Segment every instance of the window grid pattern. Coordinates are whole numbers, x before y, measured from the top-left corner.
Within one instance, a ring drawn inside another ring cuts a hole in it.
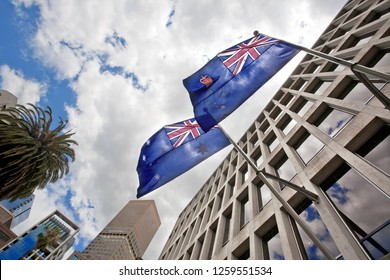
[[[354,102],[346,98],[359,82],[349,69],[310,55],[306,55],[287,80],[240,140],[239,144],[255,161],[260,169],[277,176],[279,167],[283,161],[288,161],[296,175],[292,178],[284,178],[319,195],[321,203],[313,205],[334,242],[334,257],[346,259],[366,259],[371,257],[343,222],[320,186],[322,182],[331,176],[344,162],[389,198],[390,192],[389,175],[354,152],[367,141],[382,127],[389,124],[390,112],[373,96],[366,102]],[[285,242],[274,244],[283,255],[278,254],[271,256],[267,244],[271,231],[278,232],[278,238],[283,238],[298,231],[290,223],[290,217],[281,209],[275,210],[279,204],[273,197],[264,204],[260,189],[265,187],[255,173],[237,152],[232,150],[195,197],[182,212],[161,254],[159,259],[238,259],[244,256],[250,259],[267,259],[272,258],[295,259],[309,258],[299,244],[303,239],[297,235],[298,242]],[[314,49],[354,62],[358,62],[369,67],[375,67],[377,63],[379,71],[390,72],[390,64],[380,63],[390,45],[390,19],[387,1],[349,1],[339,13],[315,44]],[[301,208],[305,198],[291,188],[280,186],[278,182],[269,180],[295,209]],[[298,147],[307,139],[315,139],[318,149],[310,155],[303,155],[302,149],[297,152]],[[346,122],[326,117],[330,110],[350,116]],[[373,80],[384,93],[390,95],[390,86],[378,80]],[[243,200],[249,220],[242,224]],[[214,198],[222,201],[212,212],[208,208],[215,202]],[[322,126],[329,126],[329,132],[336,128],[338,133],[327,133]],[[292,125],[285,131],[291,121]]]

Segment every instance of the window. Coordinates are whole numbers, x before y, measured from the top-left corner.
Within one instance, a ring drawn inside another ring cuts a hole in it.
[[[209,230],[210,238],[210,244],[208,249],[207,258],[207,259],[211,259],[213,252],[214,245],[215,241],[216,234],[218,222],[218,220],[217,220],[210,226]]]
[[[286,155],[275,165],[275,169],[278,176],[285,180],[290,181],[296,174],[296,172],[292,166]],[[284,188],[284,184],[280,183],[282,189]]]
[[[389,155],[390,147],[390,125],[385,125],[377,132],[363,145],[356,151],[357,154],[365,158],[369,162],[373,165],[377,167],[390,175],[390,159]]]
[[[269,149],[269,150],[271,154],[273,150],[279,145],[279,141],[273,133],[269,141],[266,143]]]
[[[240,203],[240,229],[242,229],[249,221],[249,214],[250,214],[248,194],[246,193],[244,197],[240,198],[238,202]]]
[[[326,180],[321,185],[322,188],[336,207],[344,221],[355,234],[368,254],[374,259],[378,259],[389,253],[390,249],[390,225],[389,221],[390,205],[390,201],[389,197],[379,190],[365,179],[357,172],[344,163]]]
[[[351,87],[350,86],[350,90],[345,92],[341,97],[342,98],[346,101],[352,102],[355,103],[365,104],[374,96],[371,92],[365,85],[361,83],[357,83],[357,84]],[[381,89],[385,83],[374,83],[375,86],[379,89]]]
[[[375,64],[375,67],[388,66],[390,65],[390,53],[385,53],[381,59]]]
[[[250,258],[250,253],[249,238],[248,238],[238,246],[232,253],[234,259],[241,260],[246,260]]]
[[[261,211],[266,204],[271,200],[272,196],[271,197],[271,192],[268,188],[268,187],[264,185],[262,181],[260,181],[256,186],[256,190],[258,206],[259,207],[258,211]]]
[[[322,220],[321,217],[316,209],[313,205],[311,201],[305,200],[295,209],[301,218],[312,231],[316,236],[330,252],[334,257],[340,256],[340,252],[334,242],[328,230]],[[323,259],[327,259],[327,258],[312,240],[308,237],[303,229],[290,217],[294,230],[298,232],[296,232],[297,241],[305,258],[312,260]]]
[[[301,138],[299,142],[294,145],[294,148],[302,160],[305,164],[308,164],[311,159],[324,147],[324,144],[314,136],[306,132],[304,136]]]
[[[223,238],[223,245],[221,246],[227,245],[225,244],[229,241],[231,228],[231,222],[232,216],[231,207],[227,212],[223,214],[223,216],[225,220],[225,224]]]
[[[239,170],[241,178],[241,184],[242,186],[249,177],[248,165],[246,163],[244,164],[243,164]]]
[[[284,134],[287,135],[293,128],[296,124],[297,122],[294,120],[290,118],[292,117],[288,117],[288,118],[285,122],[281,128]]]
[[[323,132],[333,138],[341,129],[345,127],[345,126],[353,117],[353,115],[334,109],[330,108],[326,108],[328,109],[322,114],[321,118],[317,120],[314,124],[315,125]]]
[[[269,260],[285,260],[284,255],[282,250],[280,238],[277,227],[276,226],[268,232],[263,238],[264,258],[264,259]]]
[[[261,152],[260,147],[257,147],[254,151],[251,156],[252,159],[256,165],[257,166],[259,167],[263,161]]]
[[[314,102],[309,101],[306,101],[302,102],[300,106],[297,109],[299,110],[292,110],[295,112],[301,117],[303,117],[306,112],[312,107],[313,103]]]
[[[322,95],[326,90],[332,83],[333,82],[322,82],[321,84],[315,92],[315,94],[320,95]]]

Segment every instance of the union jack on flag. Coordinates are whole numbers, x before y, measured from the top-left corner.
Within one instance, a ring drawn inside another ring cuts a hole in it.
[[[167,135],[171,142],[174,148],[176,148],[185,143],[194,139],[198,137],[205,132],[203,132],[203,131],[195,119],[189,119],[191,120],[186,120],[181,122],[169,125],[168,125],[164,127],[167,132]]]
[[[263,52],[269,48],[265,46],[268,46],[279,42],[280,40],[260,34],[248,40],[238,44],[224,51],[220,52],[217,56],[223,60],[223,64],[232,71],[233,75],[237,75],[247,66],[255,60],[260,57]],[[265,47],[267,48],[261,48]]]

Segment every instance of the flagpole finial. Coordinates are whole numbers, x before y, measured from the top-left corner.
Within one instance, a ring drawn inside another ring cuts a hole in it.
[[[259,31],[255,30],[253,33],[255,37],[256,36],[260,34]]]

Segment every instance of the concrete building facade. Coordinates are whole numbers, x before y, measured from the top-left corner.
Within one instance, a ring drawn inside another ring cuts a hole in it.
[[[319,202],[313,202],[300,193],[274,180],[268,179],[271,183],[336,259],[389,259],[390,240],[390,112],[349,69],[323,59],[307,54],[242,137],[238,144],[260,169],[303,187],[318,196]],[[192,200],[181,213],[160,255],[161,260],[172,259],[327,259],[324,255],[282,206],[238,152],[233,149]],[[390,74],[390,1],[372,0],[352,0],[347,2],[314,45],[313,49]],[[376,77],[370,75],[371,82],[389,98],[390,94],[390,85]]]
[[[102,260],[131,260],[140,259],[143,255],[158,229],[161,224],[160,218],[154,200],[131,200],[109,223],[85,249],[82,253],[85,259]],[[69,259],[83,259],[76,255]]]

